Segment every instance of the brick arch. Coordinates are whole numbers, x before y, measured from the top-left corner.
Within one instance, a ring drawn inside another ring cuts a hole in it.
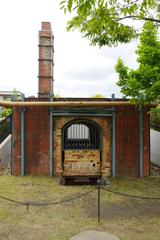
[[[75,150],[75,149],[79,150],[90,149],[101,149],[101,144],[102,130],[100,126],[96,123],[93,121],[81,118],[79,119],[75,119],[68,122],[63,126],[62,131],[62,143],[63,149],[71,149]]]
[[[110,175],[111,159],[111,118],[109,117],[83,117],[83,119],[84,120],[93,122],[99,126],[102,130],[102,164],[101,171],[102,175],[106,176]],[[53,169],[54,175],[61,176],[63,172],[62,161],[62,140],[61,142],[62,136],[62,129],[65,125],[77,120],[82,119],[82,118],[69,116],[67,117],[55,117],[53,120],[53,132],[54,136],[53,155]]]

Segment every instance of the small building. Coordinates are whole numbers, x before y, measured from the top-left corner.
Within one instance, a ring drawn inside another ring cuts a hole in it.
[[[18,100],[21,100],[22,93],[18,91],[0,91],[0,101],[10,101],[15,98]],[[3,109],[4,108],[0,106],[0,113]]]
[[[17,100],[21,100],[21,97],[22,93],[18,91],[0,91],[0,101],[9,101],[13,99],[11,98],[16,98]]]
[[[150,125],[148,112],[151,106],[147,105],[142,109],[125,99],[118,99],[113,96],[109,98],[96,99],[90,98],[54,98],[53,89],[53,64],[54,66],[53,54],[54,50],[53,45],[53,34],[51,28],[51,24],[47,22],[42,22],[42,28],[39,33],[39,70],[38,93],[38,98],[25,98],[23,102],[13,102],[7,105],[12,106],[13,110],[12,127],[12,152],[11,169],[12,175],[33,175],[37,174],[44,175],[69,177],[73,178],[80,177],[87,177],[92,180],[92,179],[103,176],[110,176],[114,177],[119,176],[148,176],[150,172]]]

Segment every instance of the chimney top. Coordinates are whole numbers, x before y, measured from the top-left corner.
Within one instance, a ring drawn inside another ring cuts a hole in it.
[[[47,31],[45,30],[50,31],[52,30],[51,27],[51,23],[49,22],[42,22],[41,25],[41,30],[43,31]]]
[[[53,35],[50,22],[42,22],[41,25],[41,29],[39,32],[39,77],[38,92],[38,96],[43,98],[45,97],[50,98],[53,94]]]

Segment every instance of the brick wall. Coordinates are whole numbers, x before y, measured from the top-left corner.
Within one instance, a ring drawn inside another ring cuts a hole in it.
[[[44,107],[32,107],[26,108],[25,115],[25,174],[38,174],[49,175],[49,108]],[[139,160],[139,149],[138,126],[138,109],[133,106],[116,107],[116,176],[138,176]],[[110,175],[111,165],[111,117],[84,117],[83,119],[91,120],[98,124],[102,129],[102,151],[101,155],[102,163],[101,169],[102,175]],[[54,175],[62,175],[63,171],[62,162],[62,129],[65,124],[77,118],[75,117],[55,117],[53,120],[53,127],[54,133],[53,138],[53,169]],[[20,175],[21,171],[21,137],[20,126],[20,108],[14,108],[14,175]],[[146,177],[149,173],[149,162],[150,158],[149,141],[150,138],[149,133],[149,116],[148,111],[146,108],[143,114],[143,173]]]
[[[116,175],[119,176],[138,176],[139,174],[139,138],[138,115],[138,110],[139,109],[134,106],[127,106],[123,107],[118,107],[116,110]],[[143,172],[144,176],[145,176],[149,175],[150,147],[149,141],[150,135],[149,137],[150,132],[149,127],[149,118],[148,109],[143,110]]]
[[[149,109],[146,108],[143,113],[143,176],[148,176],[150,173],[150,120]]]
[[[26,116],[25,131],[26,133],[25,138],[25,142],[26,146],[25,151],[26,156],[25,159],[26,164],[25,173],[28,174],[38,174],[49,175],[49,122],[49,108],[38,107],[34,108],[35,107],[31,108],[27,108],[26,111]]]
[[[16,175],[16,176],[21,174],[21,141],[20,143],[21,139],[21,131],[20,126],[21,128],[20,119],[20,108],[13,108],[14,125],[14,162],[13,167],[14,171],[14,175]]]
[[[38,107],[32,107],[28,108],[25,108],[25,174],[28,175],[32,174],[32,175],[36,174],[49,175],[49,110],[48,108]],[[15,128],[14,133],[14,175],[20,175],[21,173],[21,148],[20,150],[21,145],[20,138],[21,138],[20,134],[20,108],[19,110],[18,108],[14,110],[14,124]]]
[[[132,107],[128,107],[124,107],[118,108],[116,112],[116,175],[121,176],[126,175],[133,176],[138,175],[138,153],[139,149],[138,142],[138,112],[136,108]]]
[[[64,153],[64,165],[63,163],[64,168],[63,172],[63,176],[73,176],[77,175],[81,176],[92,175],[101,175],[101,167],[100,154],[100,150],[65,150]]]

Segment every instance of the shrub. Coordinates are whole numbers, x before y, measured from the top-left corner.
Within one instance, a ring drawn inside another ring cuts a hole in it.
[[[156,108],[151,110],[151,112],[150,116],[152,116],[150,118],[151,122],[151,126],[154,126],[160,129],[160,106],[159,106]]]

